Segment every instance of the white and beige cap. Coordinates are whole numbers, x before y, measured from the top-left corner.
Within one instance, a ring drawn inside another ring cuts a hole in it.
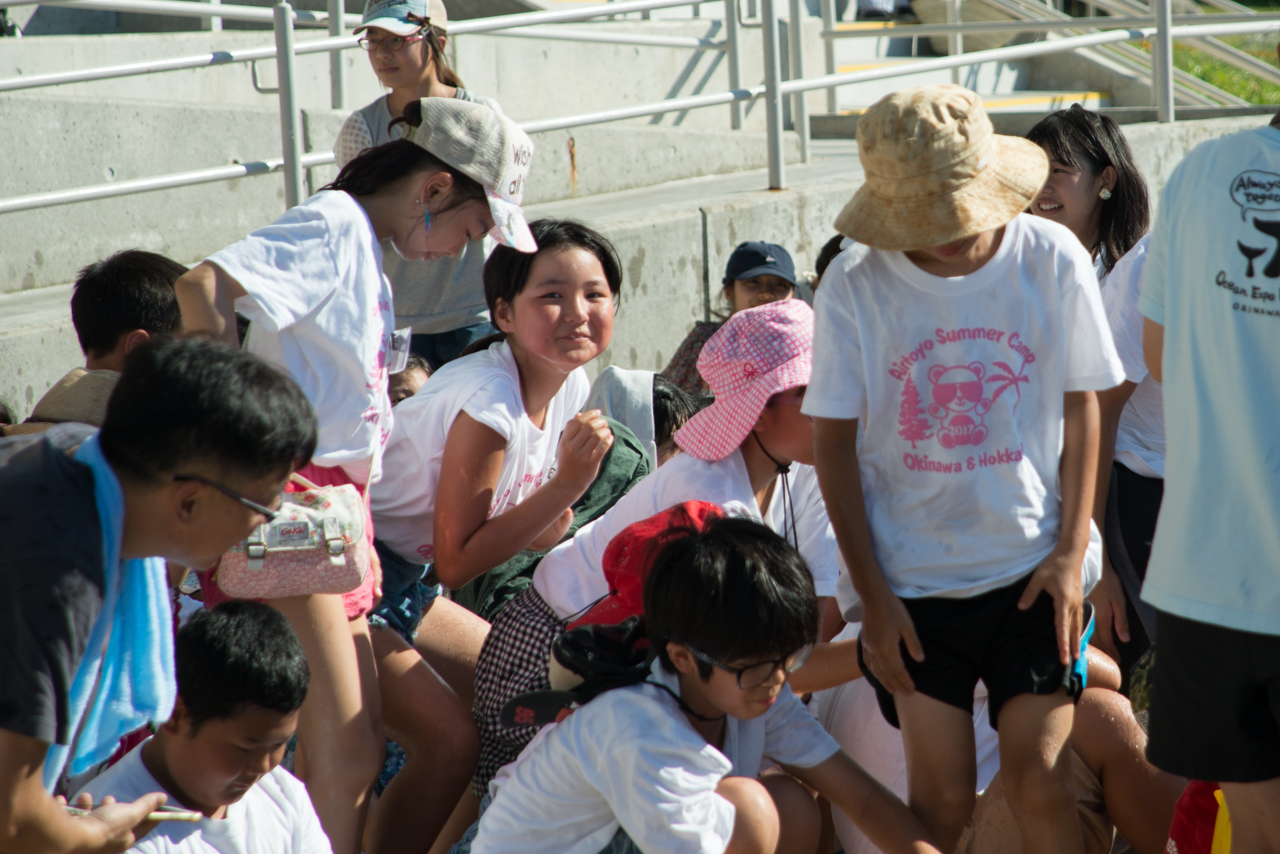
[[[423,20],[442,30],[448,30],[448,16],[443,0],[368,0],[363,14],[361,24],[353,31],[356,35],[371,27],[381,28],[401,36],[413,36],[421,30]]]
[[[908,251],[943,245],[1007,224],[1029,205],[1048,177],[1048,159],[1041,147],[1022,138],[996,135],[978,95],[957,85],[933,85],[897,90],[874,104],[859,119],[856,135],[865,181],[836,219],[835,230],[859,243],[885,250]]]
[[[537,246],[520,206],[534,151],[534,144],[527,134],[509,118],[485,105],[452,98],[423,98],[421,102],[422,122],[412,137],[415,143],[484,186],[495,225],[489,235],[498,242],[527,253],[536,252]]]

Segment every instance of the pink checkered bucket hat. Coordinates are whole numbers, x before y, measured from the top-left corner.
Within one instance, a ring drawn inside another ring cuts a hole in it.
[[[697,363],[698,370],[709,386],[716,399],[675,433],[675,441],[683,451],[703,460],[718,460],[727,456],[747,438],[771,396],[787,389],[808,385],[811,376],[814,317],[812,309],[800,299],[786,299],[736,313],[706,342]]]

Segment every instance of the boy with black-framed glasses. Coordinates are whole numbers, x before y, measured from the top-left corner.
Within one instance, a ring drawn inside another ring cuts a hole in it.
[[[812,578],[801,556],[782,537],[755,521],[733,517],[711,519],[671,537],[658,553],[644,587],[646,631],[656,656],[644,682],[604,692],[540,734],[518,761],[499,774],[490,788],[491,799],[470,842],[470,854],[562,854],[629,854],[641,851],[698,854],[811,851],[817,846],[820,820],[810,786],[848,814],[885,852],[934,852],[920,824],[907,808],[845,755],[787,686],[787,674],[800,666],[818,636],[818,613]],[[759,773],[774,764],[787,773]]]

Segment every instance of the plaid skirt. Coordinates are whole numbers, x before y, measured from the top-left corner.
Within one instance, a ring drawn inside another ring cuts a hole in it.
[[[471,785],[476,798],[485,796],[490,780],[502,766],[514,761],[539,730],[534,726],[503,728],[500,722],[500,712],[505,703],[522,692],[549,689],[548,666],[552,643],[564,630],[565,624],[532,586],[521,593],[496,615],[477,661],[475,696],[472,712],[478,726],[481,743],[479,762]]]

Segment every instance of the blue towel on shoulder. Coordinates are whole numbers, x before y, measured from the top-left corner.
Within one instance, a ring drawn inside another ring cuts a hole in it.
[[[69,718],[73,745],[51,745],[44,767],[44,786],[52,792],[65,768],[74,777],[111,757],[121,738],[149,722],[165,722],[171,716],[177,692],[174,662],[173,628],[165,561],[156,557],[121,560],[125,500],[118,478],[102,454],[96,434],[81,445],[74,458],[92,469],[103,544],[105,590],[102,609],[93,628],[88,645],[69,692]]]

